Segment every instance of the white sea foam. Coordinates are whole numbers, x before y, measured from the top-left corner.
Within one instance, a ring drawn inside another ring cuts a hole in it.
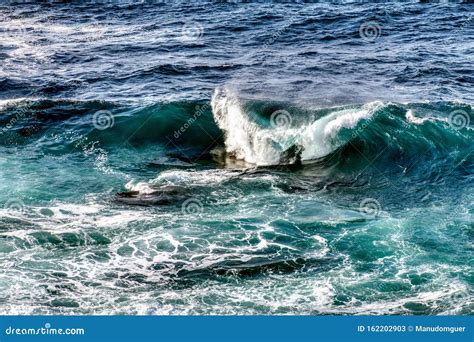
[[[408,122],[416,124],[423,124],[426,120],[427,122],[428,118],[421,118],[414,116],[413,112],[412,110],[408,110],[405,117]]]
[[[21,102],[27,100],[35,100],[37,99],[22,97],[20,97],[20,98],[1,100],[0,101],[0,110],[2,110],[11,105],[16,105]]]
[[[217,184],[227,180],[234,176],[238,175],[241,172],[226,170],[205,170],[199,171],[177,170],[168,170],[161,173],[155,178],[147,182],[136,182],[132,180],[125,185],[125,188],[130,191],[138,191],[142,194],[149,194],[154,192],[161,186],[171,185],[184,186],[192,185],[197,186],[202,185]]]
[[[354,129],[361,120],[369,120],[383,104],[377,101],[369,103],[359,108],[351,108],[338,110],[313,122],[306,123],[298,127],[262,127],[253,121],[244,110],[238,97],[227,89],[216,89],[211,102],[215,120],[220,128],[224,131],[226,150],[237,158],[256,165],[274,165],[281,162],[281,153],[295,144],[303,147],[302,160],[307,161],[316,159],[326,156],[348,141],[338,138],[339,132],[343,129]]]

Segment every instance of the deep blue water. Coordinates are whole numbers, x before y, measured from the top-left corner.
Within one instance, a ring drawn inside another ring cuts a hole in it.
[[[151,4],[124,2],[117,4],[0,4],[0,314],[473,314],[473,174],[474,5],[462,3],[434,4],[188,4]]]

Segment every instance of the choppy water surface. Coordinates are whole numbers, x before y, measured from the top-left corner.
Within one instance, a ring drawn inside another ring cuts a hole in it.
[[[473,134],[474,35],[473,4],[307,5],[265,4],[127,4],[0,5],[0,313],[11,314],[473,314]]]

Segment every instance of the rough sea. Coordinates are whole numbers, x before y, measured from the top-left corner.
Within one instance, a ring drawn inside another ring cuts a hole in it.
[[[176,315],[373,314],[431,315],[474,314],[474,228],[473,219],[474,141],[474,3],[313,4],[110,1],[67,3],[5,2],[0,3],[0,314],[153,314]]]

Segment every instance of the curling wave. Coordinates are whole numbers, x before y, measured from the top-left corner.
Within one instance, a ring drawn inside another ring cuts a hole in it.
[[[468,145],[472,135],[470,120],[472,108],[469,104],[447,103],[438,103],[426,104],[422,103],[408,104],[385,103],[377,101],[364,104],[311,110],[300,108],[282,103],[262,103],[242,99],[226,89],[217,89],[212,98],[212,108],[215,121],[225,135],[225,145],[227,153],[237,158],[256,165],[274,165],[284,163],[311,162],[327,156],[348,145],[362,150],[371,149],[370,153],[375,154],[383,150],[389,152],[407,154],[432,147],[450,150],[463,145]],[[295,151],[299,156],[288,159],[288,151]]]

